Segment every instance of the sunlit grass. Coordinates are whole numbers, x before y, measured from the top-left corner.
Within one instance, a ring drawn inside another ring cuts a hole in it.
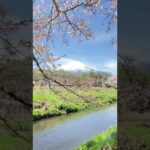
[[[42,108],[34,108],[33,111],[33,116],[34,118],[43,117],[53,116],[62,115],[72,112],[75,112],[83,110],[88,109],[95,107],[94,105],[90,103],[85,101],[72,93],[67,91],[63,89],[59,89],[58,94],[55,93],[51,91],[51,93],[48,88],[47,90],[46,88],[44,89],[34,89],[33,92],[33,106],[42,102],[45,104],[46,108],[47,109],[40,107]],[[104,104],[111,103],[117,100],[117,93],[115,89],[102,89],[96,90],[92,89],[80,90],[79,89],[75,91],[82,96],[87,96],[93,100],[94,100],[95,103],[102,105]]]
[[[94,137],[89,141],[83,144],[75,150],[99,150],[105,147],[107,147],[107,149],[114,148],[118,147],[117,146],[117,129],[116,127],[112,127],[110,128],[109,128],[105,131],[99,135],[98,135]]]

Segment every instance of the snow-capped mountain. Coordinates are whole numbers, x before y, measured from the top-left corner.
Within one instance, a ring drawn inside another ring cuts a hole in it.
[[[92,70],[93,69],[91,69],[84,64],[78,61],[73,61],[69,62],[60,66],[61,67],[57,68],[57,70],[61,70],[73,72],[88,72]]]

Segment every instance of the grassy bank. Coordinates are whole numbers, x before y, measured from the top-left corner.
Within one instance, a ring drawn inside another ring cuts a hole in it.
[[[42,118],[50,117],[67,114],[73,112],[77,112],[83,110],[94,108],[96,106],[89,102],[85,101],[80,98],[72,93],[64,90],[65,89],[59,89],[58,93],[50,92],[49,89],[43,88],[45,89],[34,89],[33,94],[33,118],[34,120],[38,120]],[[100,89],[98,90],[94,89],[78,90],[80,89],[76,90],[77,93],[85,97],[89,100],[90,100],[96,104],[99,104],[100,106],[111,103],[115,102],[117,99],[117,93],[115,89]]]
[[[113,149],[115,150],[117,147],[117,129],[116,127],[112,127],[108,129],[99,135],[96,136],[89,141],[83,144],[75,150],[101,150],[103,148],[106,150],[110,149],[113,150]]]

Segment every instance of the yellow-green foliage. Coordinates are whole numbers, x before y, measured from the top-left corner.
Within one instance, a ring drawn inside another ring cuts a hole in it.
[[[83,144],[75,150],[99,150],[105,147],[107,147],[107,149],[110,148],[108,149],[112,148],[116,148],[117,146],[117,129],[116,127],[112,127],[108,129],[99,135],[95,136],[94,138],[87,142]]]
[[[95,106],[87,102],[70,92],[66,91],[63,89],[59,89],[59,90],[58,94],[49,91],[49,89],[44,88],[46,89],[44,89],[34,89],[33,94],[33,105],[35,105],[41,103],[45,103],[45,106],[47,107],[34,108],[33,111],[33,116],[34,118],[50,116],[55,116],[65,114],[72,112],[76,112],[82,110],[89,109]],[[96,102],[94,103],[100,104],[102,105],[107,103],[111,103],[117,100],[117,93],[115,89],[98,89],[100,90],[89,89],[83,90],[79,89],[81,90],[76,90],[77,93],[83,96],[85,96],[91,98]],[[65,96],[65,100],[64,98]]]

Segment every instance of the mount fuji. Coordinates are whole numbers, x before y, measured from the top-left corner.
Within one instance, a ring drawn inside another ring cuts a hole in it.
[[[73,60],[75,61],[71,61],[65,64],[64,64],[57,68],[57,70],[62,70],[72,72],[89,72],[93,70],[93,69],[90,68],[84,64],[79,61]]]

